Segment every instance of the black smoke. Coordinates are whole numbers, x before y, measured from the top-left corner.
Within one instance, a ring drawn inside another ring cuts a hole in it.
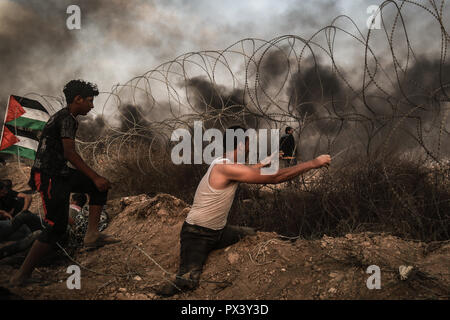
[[[201,77],[195,77],[187,81],[185,85],[187,91],[187,95],[194,110],[198,113],[207,117],[208,119],[208,115],[218,117],[220,121],[215,120],[203,122],[206,128],[217,127],[215,128],[223,129],[234,124],[243,124],[250,127],[256,127],[257,120],[253,115],[249,114],[246,108],[247,102],[244,90],[239,88],[231,90],[213,83]]]
[[[119,116],[120,124],[119,128],[121,132],[129,132],[135,130],[144,129],[149,127],[150,123],[145,117],[145,113],[142,107],[136,105],[127,104],[119,106]]]
[[[275,49],[270,51],[261,57],[259,69],[258,68],[259,76],[259,82],[263,88],[269,88],[273,86],[277,88],[284,83],[283,79],[287,78],[287,73],[289,69],[290,63],[292,63],[289,58],[287,51],[286,53],[287,48],[281,48],[279,49]]]
[[[318,130],[325,134],[334,132],[336,125],[332,122],[344,112],[342,96],[344,90],[340,80],[336,73],[318,64],[305,62],[305,66],[297,72],[293,74],[288,84],[287,90],[289,99],[288,109],[299,116],[302,119],[306,117],[311,121],[315,122]]]
[[[82,118],[79,122],[78,133],[78,137],[81,141],[88,142],[92,142],[96,141],[101,138],[105,132],[106,123],[103,117],[98,115],[96,116],[89,116]]]

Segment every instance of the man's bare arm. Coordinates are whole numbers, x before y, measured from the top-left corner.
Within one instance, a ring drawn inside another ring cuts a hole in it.
[[[0,210],[0,216],[3,216],[8,219],[12,219],[12,214],[13,210],[12,208],[11,212],[8,213],[8,212],[4,210]]]
[[[247,183],[262,184],[276,184],[288,181],[312,169],[316,169],[329,164],[331,160],[330,156],[324,155],[313,160],[290,167],[278,170],[277,173],[270,175],[265,175],[261,174],[260,170],[243,165],[235,164],[230,164],[222,165],[218,168],[220,173],[224,175],[227,180]]]
[[[269,164],[265,164],[261,162],[260,163],[248,166],[251,168],[256,169],[260,169],[268,165]]]
[[[76,169],[80,171],[92,180],[100,191],[105,191],[110,188],[110,182],[106,179],[102,177],[89,167],[78,154],[75,149],[75,140],[67,138],[62,139],[64,150],[64,157],[74,165]]]
[[[249,167],[251,168],[258,169],[268,166],[275,157],[279,158],[281,153],[282,152],[274,152],[269,156],[264,159],[259,163],[254,165],[250,165]]]
[[[20,193],[18,193],[18,197],[24,198],[24,205],[22,211],[24,211],[28,210],[30,206],[32,201],[32,197],[28,194]]]

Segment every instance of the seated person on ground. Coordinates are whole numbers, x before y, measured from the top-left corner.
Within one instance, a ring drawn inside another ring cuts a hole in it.
[[[77,216],[81,213],[83,208],[86,204],[87,202],[87,198],[86,194],[80,193],[76,193],[72,195],[69,208],[69,223],[73,228],[75,225]]]
[[[80,193],[73,193],[71,199],[69,209],[69,224],[71,228],[70,233],[70,246],[77,247],[83,247],[83,240],[86,234],[88,227],[88,221],[89,217],[87,208],[85,207],[88,201],[86,194]],[[104,209],[102,209],[100,220],[98,226],[98,231],[100,232],[106,229],[108,222],[108,216]]]
[[[25,250],[31,246],[33,242],[39,235],[45,224],[40,218],[39,216],[28,211],[23,211],[15,216],[14,218],[0,221],[0,239],[3,243],[0,247],[0,259]]]
[[[0,219],[11,219],[15,216],[21,212],[28,211],[31,204],[32,199],[31,195],[17,192],[9,188],[4,182],[0,182]]]

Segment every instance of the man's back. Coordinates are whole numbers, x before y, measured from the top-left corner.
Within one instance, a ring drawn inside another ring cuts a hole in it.
[[[64,149],[62,141],[62,138],[66,138],[75,139],[76,131],[78,127],[78,124],[76,120],[70,113],[68,108],[63,108],[53,115],[50,118],[43,130],[36,155],[35,161],[33,165],[33,169],[44,173],[50,176],[64,176],[68,174],[69,170],[67,165],[67,161],[64,156]]]
[[[283,152],[284,153],[283,156],[286,157],[292,157],[294,152],[295,146],[295,141],[293,136],[291,135],[293,134],[284,134],[280,139],[280,148]]]

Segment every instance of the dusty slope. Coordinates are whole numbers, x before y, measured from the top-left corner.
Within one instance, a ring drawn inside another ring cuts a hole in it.
[[[321,239],[313,241],[298,239],[282,239],[274,233],[259,233],[228,248],[213,252],[207,261],[199,289],[178,295],[173,299],[407,299],[449,299],[450,242],[426,243],[403,240],[389,235],[365,233],[347,235],[341,238],[332,238],[325,236]],[[10,289],[13,293],[28,299],[160,299],[151,292],[155,286],[171,278],[170,274],[176,272],[178,264],[179,232],[188,210],[188,204],[165,193],[152,198],[143,195],[116,200],[109,202],[109,210],[117,214],[106,232],[122,238],[122,243],[108,246],[94,251],[77,253],[72,257],[82,266],[81,277],[81,290],[68,290],[66,286],[67,267],[74,263],[66,258],[62,258],[38,269],[34,275],[51,281],[50,285]],[[21,256],[0,260],[0,286],[5,284],[9,276],[21,261]],[[368,290],[365,284],[370,275],[365,271],[370,264],[381,267],[381,290]],[[407,280],[401,281],[398,276],[399,265],[411,265],[415,267]],[[40,202],[36,197],[35,206]]]

